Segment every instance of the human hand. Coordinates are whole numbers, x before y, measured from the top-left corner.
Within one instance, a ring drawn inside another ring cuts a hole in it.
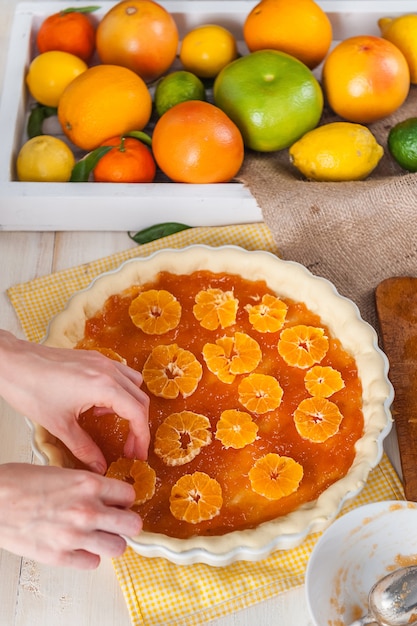
[[[88,434],[82,429],[77,420],[81,413],[92,407],[101,412],[113,412],[130,422],[130,430],[124,450],[127,457],[146,458],[150,439],[148,420],[149,398],[140,388],[142,381],[141,374],[128,366],[110,359],[95,351],[53,348],[17,339],[9,333],[0,330],[0,395],[18,411],[44,427],[64,443],[78,459],[91,469],[99,473],[105,473],[106,462],[101,451]]]
[[[0,547],[46,564],[76,567],[82,569],[93,569],[99,565],[101,557],[118,557],[124,552],[126,541],[119,535],[134,536],[140,532],[143,525],[139,515],[128,509],[133,504],[135,497],[133,486],[125,482],[100,476],[88,471],[39,466],[20,463],[0,465]]]

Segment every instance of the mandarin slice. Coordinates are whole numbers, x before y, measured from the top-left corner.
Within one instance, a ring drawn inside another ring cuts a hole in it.
[[[338,432],[343,417],[336,404],[322,397],[312,397],[303,400],[298,406],[294,413],[294,420],[296,428],[301,437],[316,443],[321,443],[333,436]]]
[[[139,294],[131,303],[129,307],[129,314],[133,323],[145,333],[153,335],[161,335],[177,327],[180,321],[182,309],[180,304],[174,295],[165,290],[150,289]]]
[[[264,294],[260,303],[256,305],[248,305],[244,308],[248,311],[249,317],[249,321],[255,330],[262,333],[275,332],[279,331],[282,327],[284,323],[289,306],[277,297],[270,294]]]
[[[223,503],[222,490],[218,481],[212,478],[206,473],[197,471],[192,474],[186,474],[179,479],[172,488],[170,496],[170,509],[172,514],[176,519],[185,521],[192,524],[198,523],[202,521],[209,520],[218,515]]]
[[[262,351],[257,341],[245,333],[240,332],[236,332],[233,337],[224,337],[217,339],[215,344],[209,343],[205,344],[202,351],[204,359],[209,370],[218,376],[219,380],[226,383],[232,383],[237,374],[249,373],[255,369],[261,360],[262,356]]]
[[[149,390],[154,395],[168,399],[172,399],[177,398],[179,394],[184,398],[188,397],[195,391],[202,376],[202,367],[200,363],[190,351],[181,348],[176,344],[171,344],[167,345],[159,345],[154,348],[148,357],[143,367],[142,371],[143,379]]]
[[[203,415],[185,410],[178,413],[172,413],[161,423],[156,432],[155,437],[154,449],[156,454],[168,465],[182,465],[188,463],[200,453],[202,447],[206,446],[211,443],[212,438],[210,428],[211,425],[209,419]]]
[[[303,477],[303,467],[296,461],[290,457],[285,456],[281,456],[275,453],[269,453],[256,461],[254,465],[250,470],[248,474],[252,489],[257,493],[265,497],[270,500],[277,500],[296,492]]]
[[[326,398],[345,387],[345,385],[341,373],[337,370],[330,366],[323,366],[317,365],[308,370],[304,378],[305,386],[308,392],[313,396],[326,397]]]
[[[253,443],[256,439],[258,431],[258,427],[249,414],[240,410],[231,409],[222,411],[219,421],[217,423],[217,427],[215,435],[216,439],[220,440],[225,448],[230,448],[239,449],[243,448],[247,445]]]
[[[194,315],[204,328],[211,330],[215,330],[220,327],[223,328],[229,327],[235,323],[238,306],[238,301],[234,296],[233,291],[226,291],[216,288],[209,288],[198,292],[195,298],[196,303],[193,307],[193,311]]]
[[[247,409],[254,413],[262,414],[275,409],[280,405],[283,394],[283,390],[277,379],[272,376],[263,374],[253,373],[241,380],[238,389],[240,403]]]
[[[302,369],[308,368],[322,360],[328,351],[329,343],[323,328],[304,325],[298,325],[284,329],[281,333],[278,343],[278,351],[280,355],[288,365],[298,367]]]
[[[146,461],[124,458],[120,458],[116,461],[111,463],[106,473],[107,477],[118,479],[133,484],[135,491],[135,498],[134,505],[142,504],[152,498],[155,492],[156,480],[156,473]]]

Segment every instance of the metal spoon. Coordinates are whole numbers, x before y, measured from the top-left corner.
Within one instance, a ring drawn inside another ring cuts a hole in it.
[[[368,597],[369,609],[368,614],[360,619],[353,622],[350,626],[364,626],[368,624],[373,624],[376,622],[382,626],[405,626],[417,621],[417,566],[409,566],[397,570],[380,579],[371,589]]]

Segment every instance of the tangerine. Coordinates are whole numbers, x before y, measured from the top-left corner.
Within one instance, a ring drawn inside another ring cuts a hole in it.
[[[294,413],[294,422],[298,433],[305,439],[318,443],[322,443],[337,433],[339,429],[343,417],[337,405],[325,398],[316,396],[304,399],[298,406]]]
[[[319,5],[312,0],[293,0],[289,2],[285,0],[261,0],[250,12],[246,18],[243,28],[244,39],[250,51],[266,49],[272,49],[285,52],[297,58],[311,69],[315,69],[325,57],[330,47],[332,39],[332,25],[327,15]]]
[[[345,385],[341,373],[337,370],[330,366],[321,366],[317,365],[308,370],[304,378],[306,389],[313,396],[328,397],[345,387]]]
[[[106,473],[107,477],[116,479],[131,483],[133,482],[135,493],[135,498],[134,505],[140,505],[152,498],[155,492],[156,480],[156,473],[146,461],[124,458],[122,457],[110,464]]]
[[[197,471],[192,474],[186,474],[179,479],[172,488],[170,498],[170,508],[171,512],[175,518],[181,520],[194,524],[198,523],[202,521],[209,520],[218,515],[223,503],[222,490],[220,484],[206,473]]]
[[[40,53],[54,50],[67,52],[73,54],[88,63],[95,49],[95,27],[87,14],[76,9],[67,9],[53,14],[47,17],[42,23],[38,31],[36,38],[37,47]]]
[[[184,411],[171,414],[161,423],[156,432],[154,446],[155,453],[168,465],[173,466],[186,464],[195,458],[200,452],[202,447],[209,445],[211,441],[210,421],[203,415],[185,410]]]
[[[208,343],[203,346],[203,356],[207,366],[210,371],[218,376],[219,380],[226,383],[232,383],[236,375],[251,372],[255,369],[261,360],[262,356],[262,351],[257,341],[245,333],[240,332],[236,332],[233,337],[227,336],[217,339],[215,344]]]
[[[224,291],[218,288],[209,288],[198,292],[195,298],[196,303],[193,308],[194,315],[204,328],[211,330],[215,330],[219,327],[224,328],[235,324],[238,305],[238,301],[234,296],[233,291]]]
[[[294,493],[298,488],[303,476],[303,467],[296,461],[290,457],[285,456],[281,456],[275,453],[269,453],[256,461],[254,465],[250,470],[248,474],[252,489],[257,493],[265,497],[270,500],[276,500]]]
[[[154,81],[167,71],[175,60],[179,41],[177,25],[172,15],[161,5],[151,0],[121,0],[104,15],[98,26],[96,34],[96,47],[101,62],[105,64],[113,64],[123,66],[137,73],[146,82]]]
[[[181,306],[176,297],[166,290],[160,290],[152,289],[140,293],[131,303],[129,307],[129,314],[134,324],[147,334],[154,334],[159,335],[169,331],[177,327],[180,321],[181,315]]]
[[[278,351],[280,355],[288,365],[301,368],[308,368],[322,360],[326,354],[329,346],[328,340],[323,328],[304,325],[297,325],[283,330],[278,341]]]
[[[215,436],[222,443],[225,448],[230,448],[239,449],[243,448],[247,445],[253,443],[256,439],[258,431],[258,427],[249,414],[243,411],[232,409],[223,411],[217,425]]]
[[[368,35],[349,37],[339,43],[328,55],[323,65],[322,78],[323,89],[331,109],[345,120],[362,124],[372,123],[391,114],[401,106],[409,93],[410,85],[410,70],[404,55],[393,43],[380,37]]]
[[[110,137],[123,135],[133,130],[141,130],[149,121],[152,110],[152,98],[146,85],[140,77],[129,69],[113,65],[98,65],[88,69],[70,83],[64,91],[59,101],[58,108],[58,119],[66,136],[79,148],[89,151],[95,149]]]
[[[219,108],[208,102],[194,100],[176,104],[163,114],[155,124],[152,141],[153,153],[160,168],[169,178],[175,182],[205,184],[227,182],[237,174],[243,162],[244,154],[244,146],[241,134],[234,122]]]
[[[288,305],[277,297],[270,294],[264,294],[260,303],[256,305],[248,305],[244,308],[247,310],[249,316],[249,320],[255,330],[262,333],[269,332],[276,332],[280,330],[284,323],[288,308]]]
[[[275,409],[281,404],[283,394],[283,390],[277,379],[270,375],[256,373],[252,373],[241,381],[238,388],[239,401],[245,408],[254,413],[262,414]]]
[[[96,182],[151,183],[154,179],[156,174],[156,165],[151,152],[148,147],[138,140],[130,137],[123,137],[117,136],[106,140],[100,145],[105,146],[114,146],[111,150],[102,156],[93,170],[93,177]]]
[[[180,395],[185,398],[191,395],[195,391],[202,376],[202,367],[200,363],[190,351],[181,348],[176,344],[160,345],[153,348],[144,365],[142,371],[143,379],[149,390],[154,395],[168,399],[172,399],[176,398]]]

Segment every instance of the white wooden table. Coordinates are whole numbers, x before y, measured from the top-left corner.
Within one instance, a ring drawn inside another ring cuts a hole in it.
[[[86,573],[75,570],[48,567],[0,550],[0,626],[130,626],[129,615],[110,560],[104,561],[96,571]],[[64,233],[44,232],[0,232],[0,326],[22,337],[22,330],[4,290],[12,285],[108,255],[135,245],[124,232],[68,232]],[[255,623],[270,626],[278,624],[285,626],[311,626],[304,598],[304,589],[300,588],[283,594],[269,601],[260,603],[251,608],[212,622],[213,626],[251,626]],[[0,463],[15,461],[30,462],[32,458],[28,430],[23,419],[12,410],[0,399]],[[0,0],[0,85],[2,78],[11,20],[16,0]],[[398,461],[395,437],[392,433],[387,444],[387,451],[396,466]]]

